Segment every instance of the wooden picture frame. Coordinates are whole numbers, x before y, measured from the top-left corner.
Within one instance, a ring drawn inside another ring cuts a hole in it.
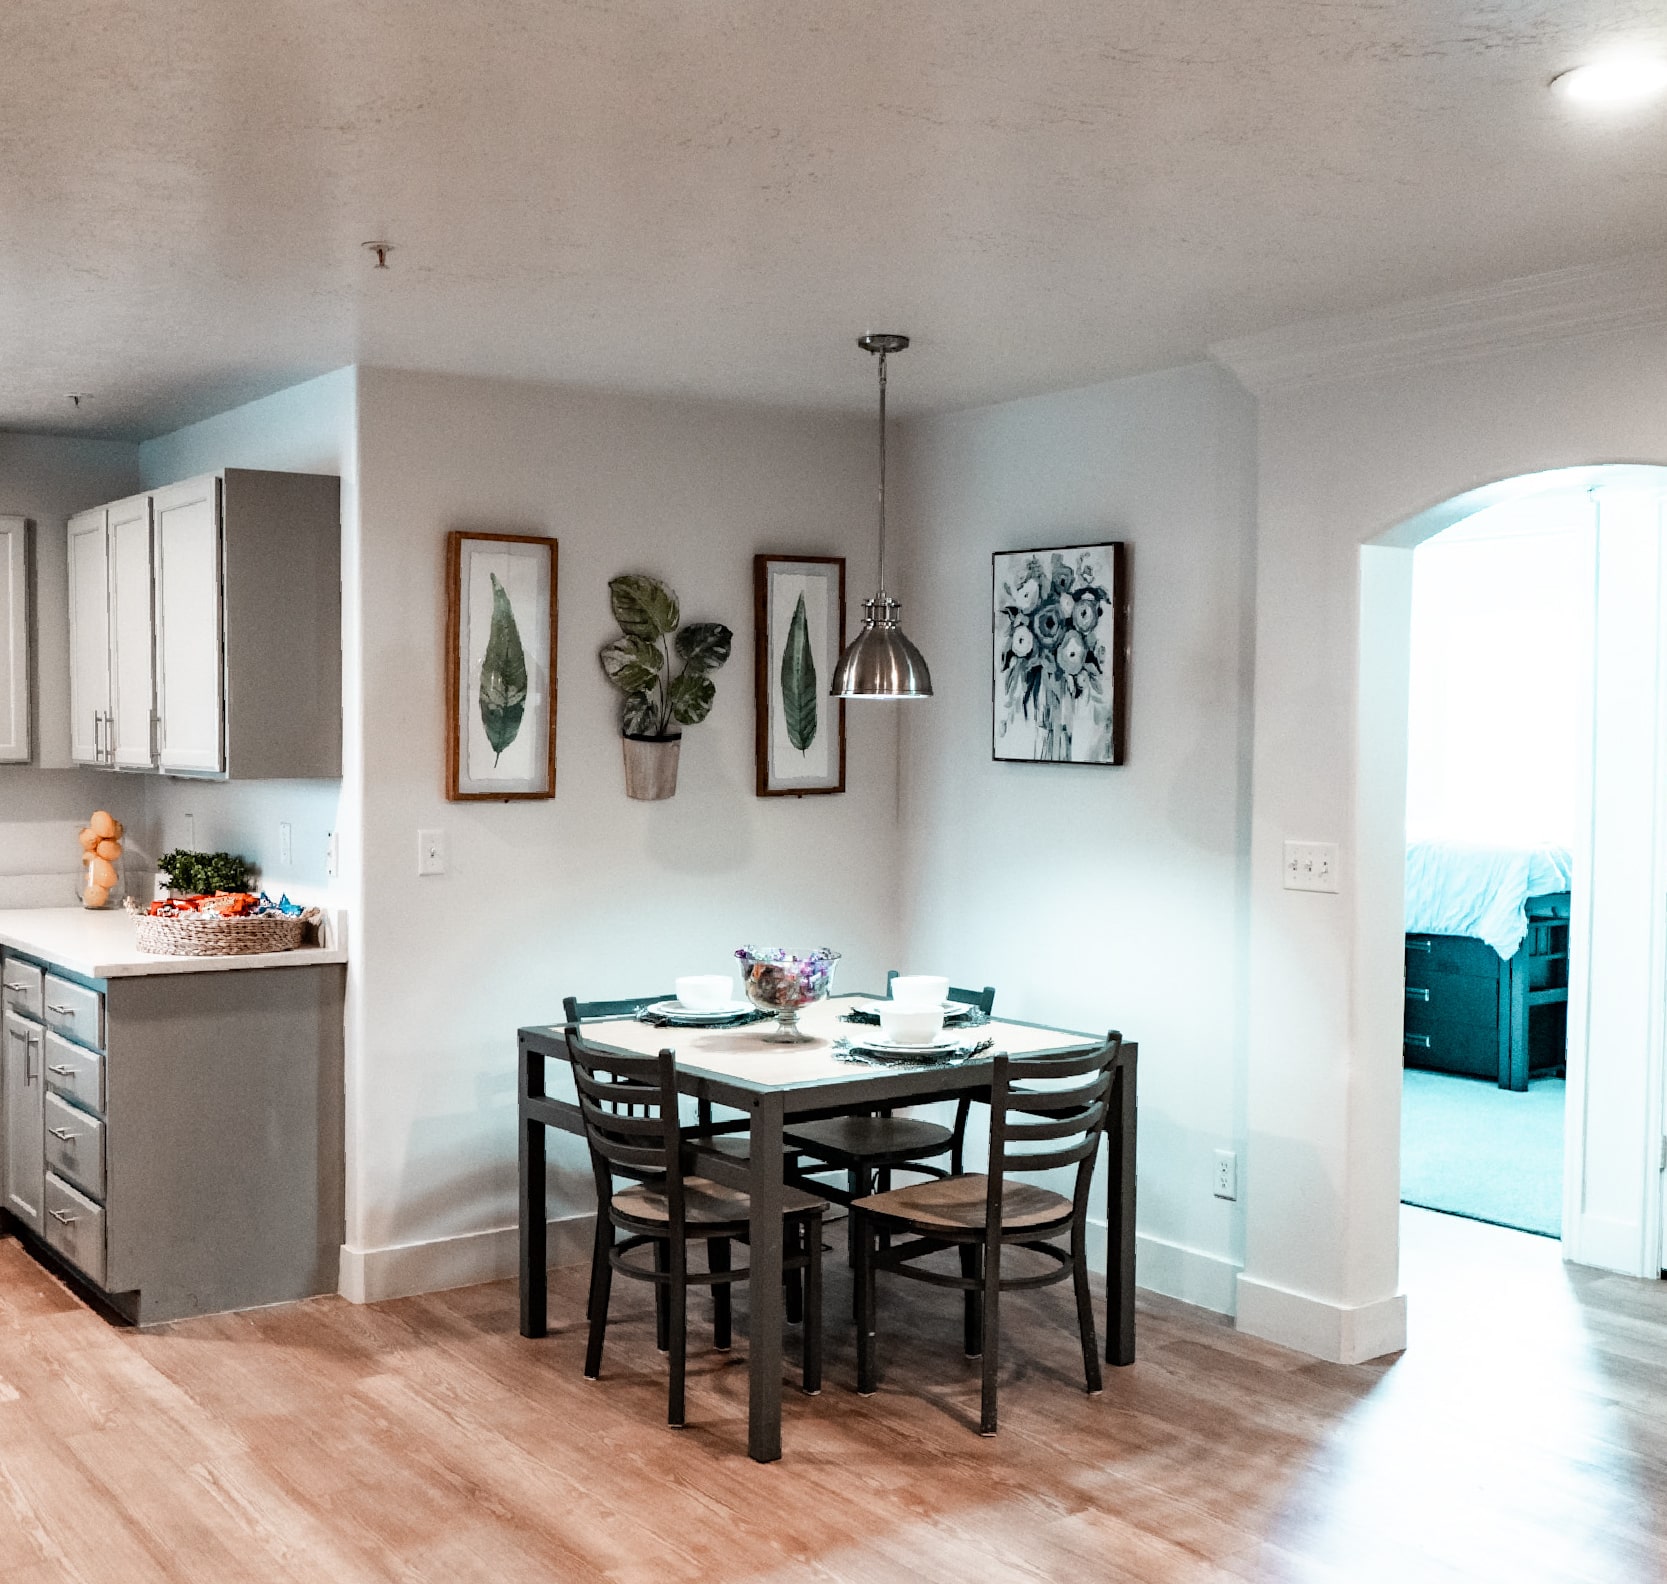
[[[756,794],[765,797],[844,793],[846,764],[845,701],[827,695],[831,675],[845,646],[845,561],[843,557],[759,554],[754,557]],[[798,661],[791,689],[784,671],[790,644]],[[797,704],[792,722],[788,717],[789,695]]]
[[[992,560],[992,758],[998,761],[1118,766],[1126,762],[1129,701],[1129,558],[1125,541],[993,553]]]
[[[446,796],[449,801],[505,801],[555,797],[557,679],[557,542],[554,538],[454,530],[446,536]]]

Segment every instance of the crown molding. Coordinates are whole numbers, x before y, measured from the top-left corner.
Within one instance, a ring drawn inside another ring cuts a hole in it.
[[[1258,396],[1286,389],[1470,360],[1592,334],[1667,325],[1667,253],[1654,252],[1518,278],[1493,285],[1417,299],[1361,313],[1305,321],[1258,334],[1209,344],[1208,353]]]

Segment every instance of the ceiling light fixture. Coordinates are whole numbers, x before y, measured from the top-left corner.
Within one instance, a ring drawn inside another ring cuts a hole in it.
[[[932,696],[930,672],[919,650],[902,632],[899,620],[901,605],[887,593],[885,579],[886,390],[888,357],[909,347],[909,337],[898,334],[871,334],[860,337],[857,345],[878,357],[879,421],[879,474],[878,497],[879,548],[879,586],[875,597],[864,601],[865,616],[861,633],[843,652],[834,670],[829,694],[834,697],[899,699]]]
[[[1616,56],[1570,69],[1553,78],[1550,85],[1566,98],[1577,103],[1606,107],[1620,107],[1640,103],[1667,91],[1667,60],[1648,56]]]

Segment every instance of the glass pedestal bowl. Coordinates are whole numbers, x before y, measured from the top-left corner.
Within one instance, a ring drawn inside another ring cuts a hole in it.
[[[753,1006],[776,1013],[777,1026],[764,1040],[773,1043],[794,1044],[811,1042],[813,1037],[799,1030],[797,1019],[799,1009],[825,997],[839,953],[826,947],[800,957],[782,948],[745,946],[734,953],[742,963],[744,992]]]

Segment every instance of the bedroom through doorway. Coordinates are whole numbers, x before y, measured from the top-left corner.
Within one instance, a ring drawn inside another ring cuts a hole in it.
[[[1420,544],[1413,553],[1407,746],[1406,957],[1401,1138],[1403,1203],[1551,1238],[1562,1237],[1571,914],[1585,883],[1575,862],[1592,776],[1591,704],[1595,508],[1590,492],[1559,490],[1486,507]]]

